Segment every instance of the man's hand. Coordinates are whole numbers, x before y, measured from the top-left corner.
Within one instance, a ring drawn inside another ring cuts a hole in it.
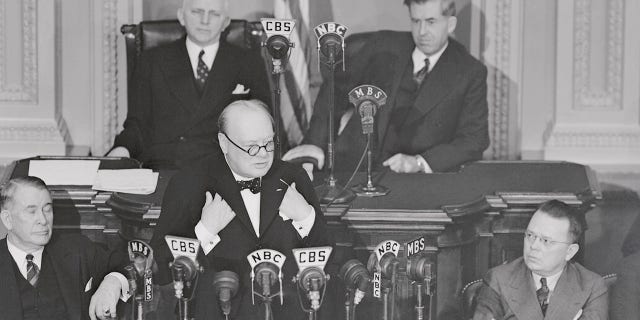
[[[118,300],[121,295],[121,290],[122,290],[120,281],[114,275],[107,275],[103,280],[91,299],[89,307],[89,315],[92,320],[117,318],[116,312],[116,308]]]
[[[325,157],[324,153],[322,149],[314,145],[308,144],[304,144],[293,148],[283,155],[282,160],[285,161],[290,161],[290,160],[302,157],[311,157],[316,159],[318,163],[318,169],[322,169],[324,164]]]
[[[313,212],[312,207],[297,190],[294,181],[288,188],[286,192],[279,208],[280,213],[291,219],[295,222],[304,220]]]
[[[414,156],[398,153],[383,162],[383,166],[388,166],[392,171],[400,173],[410,173],[419,172],[425,170],[420,166],[416,157]]]
[[[230,221],[235,217],[235,214],[226,201],[222,199],[220,195],[216,193],[215,198],[207,191],[205,195],[206,199],[205,203],[202,209],[201,222],[210,233],[216,235],[227,226]]]
[[[110,157],[123,157],[128,158],[130,157],[130,153],[128,149],[124,147],[120,146],[118,147],[116,147],[112,150],[105,156]]]

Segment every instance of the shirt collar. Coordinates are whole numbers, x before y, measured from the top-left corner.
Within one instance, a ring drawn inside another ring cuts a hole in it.
[[[550,291],[555,291],[554,290],[561,275],[564,270],[564,267],[561,271],[553,275],[545,277],[547,280],[547,287],[548,287]],[[537,275],[536,273],[532,272],[532,276],[534,281],[536,285],[536,289],[539,289],[541,286],[540,280],[544,276]]]
[[[425,63],[424,61],[427,57],[416,45],[412,53],[413,69],[414,74],[424,67]],[[445,50],[448,46],[448,41],[440,50],[428,57],[429,58],[430,64],[428,72],[432,70],[442,55]]]
[[[26,252],[16,246],[10,241],[7,236],[7,246],[10,253],[14,260],[21,270],[24,268],[26,271],[26,255],[30,253],[34,256],[33,262],[41,268],[42,266],[42,256],[44,247],[36,251],[32,252]]]
[[[203,56],[203,60],[206,65],[210,69],[216,56],[220,45],[219,41],[213,44],[203,47],[199,46],[187,37],[186,38],[186,46],[188,54],[193,66],[197,68],[199,54],[201,50],[205,50],[205,54]]]

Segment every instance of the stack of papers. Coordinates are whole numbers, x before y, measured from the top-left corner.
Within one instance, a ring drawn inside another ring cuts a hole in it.
[[[91,185],[94,181],[100,164],[100,160],[31,160],[29,163],[29,175],[41,178],[48,186],[57,185]]]
[[[149,169],[119,169],[117,170],[98,170],[92,189],[96,190],[118,192],[137,194],[150,194],[154,192],[156,188],[158,179],[158,172],[154,172]]]

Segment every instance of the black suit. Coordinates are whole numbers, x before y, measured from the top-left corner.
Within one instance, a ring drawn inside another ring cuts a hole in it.
[[[489,146],[488,128],[487,89],[486,84],[487,70],[485,66],[470,55],[460,43],[450,38],[447,47],[416,93],[414,103],[399,107],[399,88],[404,76],[411,76],[413,66],[411,56],[415,46],[410,32],[380,31],[367,35],[365,45],[347,58],[347,72],[343,73],[339,67],[336,72],[336,133],[341,114],[354,107],[348,102],[348,92],[355,87],[364,84],[376,85],[388,94],[387,102],[377,114],[375,139],[378,145],[374,160],[377,165],[397,153],[423,156],[434,172],[455,170],[462,164],[482,158],[482,153]],[[360,117],[356,111],[336,141],[336,168],[346,171],[354,168],[366,144],[366,138],[362,133]],[[303,143],[309,143],[325,148],[328,137],[327,131],[329,90],[325,82],[320,91],[308,132]],[[390,129],[390,123],[394,123],[398,130]]]
[[[123,266],[128,262],[126,255],[119,252],[109,251],[95,244],[85,237],[77,235],[54,237],[45,247],[43,255],[47,254],[51,259],[61,294],[64,301],[68,319],[72,320],[89,319],[88,309],[91,297],[100,284],[105,275],[113,271],[121,271]],[[20,297],[16,277],[22,277],[21,273],[16,274],[13,264],[13,259],[8,250],[6,237],[0,241],[0,277],[2,285],[0,292],[0,318],[4,319],[19,320],[23,318]],[[87,289],[87,283],[91,280],[91,286]]]
[[[270,104],[271,100],[265,66],[261,56],[254,51],[249,51],[225,42],[221,43],[201,95],[198,91],[185,43],[186,38],[182,38],[172,43],[145,51],[139,59],[139,65],[134,74],[134,92],[129,93],[133,97],[124,126],[124,130],[116,137],[114,146],[124,146],[130,151],[131,157],[142,161],[147,167],[158,168],[174,168],[187,160],[199,158],[211,153],[216,147],[217,119],[222,110],[234,100],[253,98]],[[231,94],[238,84],[243,85],[246,90],[251,90],[246,94]]]
[[[200,280],[198,298],[196,302],[196,318],[201,319],[208,319],[222,315],[214,301],[216,296],[212,289],[211,280],[214,271],[229,270],[239,273],[241,280],[241,290],[234,300],[233,305],[236,310],[232,317],[237,319],[264,318],[259,310],[251,305],[251,284],[249,278],[250,268],[246,256],[256,249],[273,249],[285,254],[287,258],[283,267],[283,282],[290,292],[286,297],[285,307],[289,310],[300,310],[290,285],[292,277],[297,273],[297,268],[291,249],[300,247],[331,246],[333,242],[325,227],[325,221],[312,185],[308,177],[302,168],[280,161],[275,161],[268,173],[262,179],[262,188],[260,206],[260,237],[256,235],[240,193],[240,189],[221,152],[200,164],[178,172],[172,179],[165,193],[160,219],[153,236],[151,243],[154,248],[160,269],[160,283],[170,282],[167,265],[172,258],[164,239],[165,234],[196,238],[194,228],[200,219],[202,208],[205,202],[205,192],[209,191],[214,197],[217,192],[229,205],[237,216],[219,233],[221,240],[207,256],[199,258],[207,270]],[[279,208],[288,186],[279,180],[281,179],[289,185],[295,181],[297,189],[315,209],[315,222],[307,237],[302,239],[289,220],[285,222],[279,215]],[[279,307],[274,303],[274,313],[278,313]],[[291,319],[294,314],[288,314]]]

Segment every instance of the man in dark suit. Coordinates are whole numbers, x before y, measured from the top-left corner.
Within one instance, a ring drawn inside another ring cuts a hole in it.
[[[608,319],[608,299],[607,288],[602,277],[588,270],[576,262],[569,262],[579,250],[578,242],[584,229],[582,217],[566,204],[554,199],[543,204],[534,214],[525,232],[523,257],[506,264],[495,267],[489,271],[480,290],[473,320],[498,319],[525,319],[529,320],[548,319],[556,320],[579,319],[585,320]]]
[[[336,140],[336,164],[340,170],[353,170],[366,144],[366,140],[362,132],[360,118],[348,100],[347,93],[357,85],[368,84],[377,86],[388,94],[387,103],[377,113],[375,139],[375,164],[386,166],[396,172],[438,172],[455,170],[463,163],[480,159],[488,144],[486,67],[470,55],[462,45],[447,36],[456,28],[455,3],[448,0],[405,0],[411,21],[411,33],[405,32],[382,31],[370,34],[364,46],[348,57],[347,72],[343,73],[338,69],[336,76],[336,131],[340,133]],[[283,158],[287,160],[303,156],[310,156],[317,159],[321,168],[324,161],[324,149],[328,136],[327,130],[329,89],[325,83],[319,94],[308,131],[302,145],[289,151]],[[353,39],[362,40],[357,34]]]
[[[165,234],[199,239],[202,246],[200,260],[207,270],[199,281],[195,310],[197,319],[221,318],[211,283],[211,277],[215,271],[230,270],[240,275],[241,289],[232,302],[234,309],[231,317],[235,319],[263,319],[264,311],[259,304],[260,299],[256,298],[256,306],[252,305],[252,296],[248,255],[258,249],[271,249],[279,251],[286,256],[282,280],[286,290],[284,308],[274,300],[272,305],[275,318],[295,319],[303,316],[290,280],[298,272],[291,249],[300,247],[331,246],[333,242],[325,227],[325,221],[312,185],[302,168],[273,159],[274,135],[273,120],[264,104],[256,100],[232,102],[222,113],[218,122],[220,129],[218,136],[220,152],[202,163],[180,170],[172,179],[165,193],[160,219],[151,241],[160,270],[159,280],[161,284],[171,281],[167,264],[173,259],[164,239]]]
[[[67,236],[52,236],[53,213],[51,197],[44,182],[38,178],[29,176],[11,179],[0,191],[0,217],[8,231],[7,238],[0,240],[0,275],[3,288],[0,291],[0,318],[16,320],[36,319],[73,320],[103,318],[116,315],[116,305],[119,297],[127,298],[128,284],[122,273],[112,272],[123,267],[128,261],[125,254],[106,250],[96,245],[85,237],[79,235]]]
[[[617,279],[613,286],[610,295],[610,316],[611,320],[640,320],[640,252],[636,252],[626,257],[619,263],[616,270],[617,274]]]
[[[265,67],[259,54],[226,42],[220,37],[230,20],[227,14],[228,0],[185,0],[177,13],[178,19],[185,28],[187,36],[169,44],[143,52],[139,65],[134,74],[135,88],[123,131],[115,138],[114,147],[107,156],[121,156],[135,158],[143,162],[146,167],[161,169],[178,167],[189,160],[200,158],[212,153],[215,148],[216,121],[222,109],[232,101],[251,97],[267,102],[271,101]]]

